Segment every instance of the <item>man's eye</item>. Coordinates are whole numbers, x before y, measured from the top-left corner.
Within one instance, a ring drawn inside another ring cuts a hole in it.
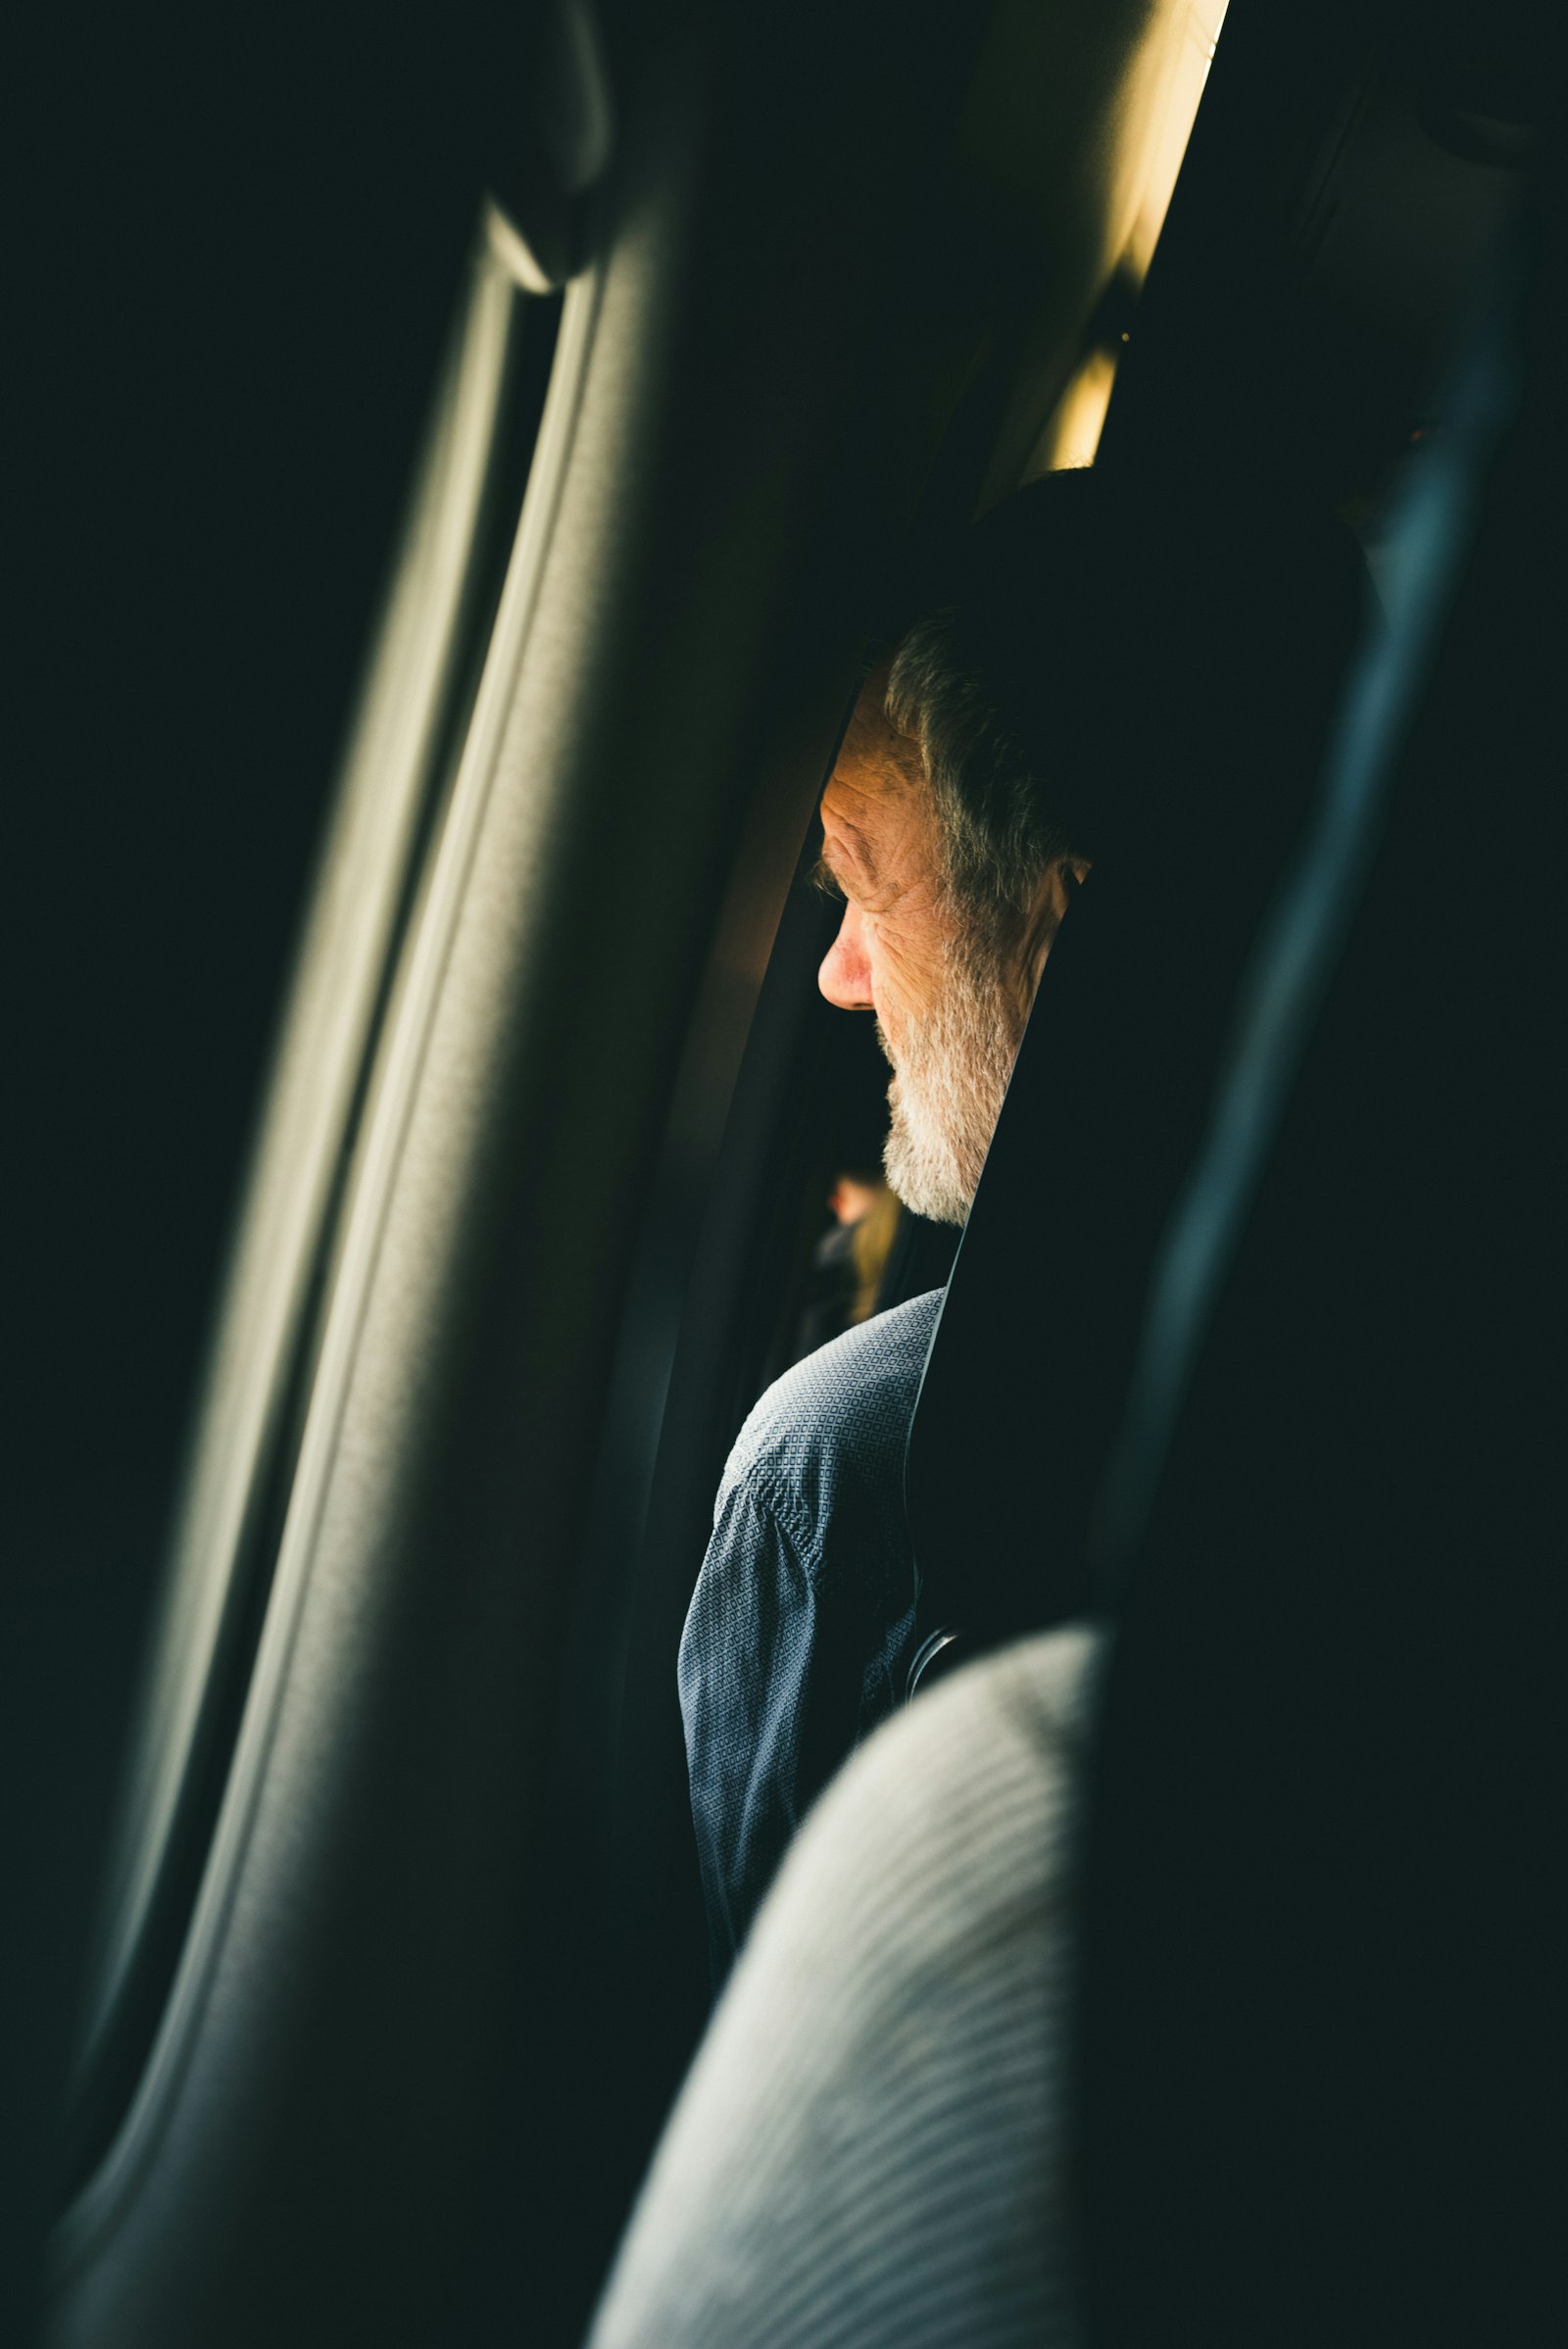
[[[819,856],[812,867],[809,877],[811,885],[821,894],[832,901],[841,904],[847,903],[846,894],[842,885],[823,856]]]

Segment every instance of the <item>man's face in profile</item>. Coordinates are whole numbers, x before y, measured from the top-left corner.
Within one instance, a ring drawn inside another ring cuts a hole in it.
[[[1029,995],[1019,968],[1019,938],[997,935],[1006,927],[1000,915],[988,922],[965,913],[947,885],[936,815],[916,745],[897,734],[884,712],[885,674],[872,677],[859,698],[821,804],[824,875],[846,901],[839,932],[819,970],[820,991],[838,1007],[874,1011],[881,1045],[894,1070],[886,1168],[890,1185],[910,1209],[937,1220],[961,1224],[967,1215],[1023,1030]]]

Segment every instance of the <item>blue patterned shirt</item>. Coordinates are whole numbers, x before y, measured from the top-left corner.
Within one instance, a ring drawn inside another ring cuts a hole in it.
[[[913,1565],[903,1497],[905,1445],[943,1292],[912,1299],[844,1333],[792,1368],[765,1393],[749,1417],[728,1459],[715,1504],[714,1527],[684,1629],[677,1673],[715,1988],[725,1977],[791,1837],[813,1799],[858,1742],[892,1712],[901,1689],[913,1623]]]

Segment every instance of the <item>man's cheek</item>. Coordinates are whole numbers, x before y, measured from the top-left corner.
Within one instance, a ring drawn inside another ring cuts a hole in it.
[[[877,938],[876,973],[878,1008],[886,1026],[896,1038],[899,1028],[923,1015],[934,1000],[935,982],[926,957],[897,933],[883,932]]]

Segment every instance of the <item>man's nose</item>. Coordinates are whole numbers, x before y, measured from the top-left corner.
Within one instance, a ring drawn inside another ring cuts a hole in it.
[[[856,907],[847,905],[837,936],[819,967],[818,986],[826,1000],[844,1009],[874,1009],[869,961],[866,954],[860,915]]]

